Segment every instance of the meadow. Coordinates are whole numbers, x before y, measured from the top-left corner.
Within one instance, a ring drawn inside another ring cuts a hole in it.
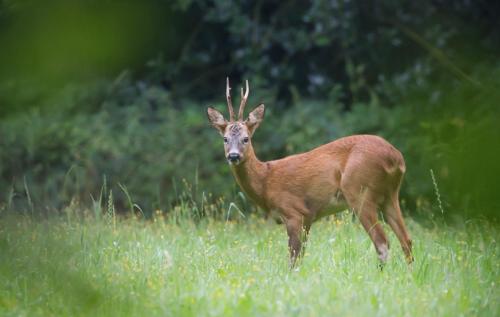
[[[441,0],[405,1],[233,1],[229,0],[27,1],[0,1],[0,316],[451,316],[500,316],[500,202],[499,197],[500,119],[500,1]],[[257,155],[263,162],[301,153],[350,134],[373,134],[385,138],[403,154],[407,170],[400,194],[406,224],[413,239],[415,262],[408,267],[394,233],[384,224],[392,245],[388,262],[381,272],[371,241],[356,218],[346,211],[313,224],[304,258],[295,270],[288,267],[287,235],[284,226],[264,218],[241,191],[225,161],[222,139],[206,120],[209,105],[226,114],[226,79],[230,79],[234,106],[240,103],[239,91],[247,79],[251,90],[247,110],[264,102],[267,114],[252,140]]]
[[[252,214],[246,216],[235,214],[228,220],[207,217],[197,221],[182,215],[158,213],[148,220],[135,216],[117,216],[113,213],[102,215],[66,208],[59,216],[39,217],[2,210],[0,216],[0,315],[5,316],[333,316],[498,316],[500,311],[500,291],[499,231],[496,225],[480,220],[460,221],[452,225],[437,221],[417,222],[408,217],[407,222],[414,241],[415,261],[411,267],[407,266],[394,234],[390,232],[391,252],[388,263],[382,271],[378,269],[376,255],[368,237],[357,220],[346,212],[313,224],[305,256],[297,269],[289,270],[286,232],[282,226]]]

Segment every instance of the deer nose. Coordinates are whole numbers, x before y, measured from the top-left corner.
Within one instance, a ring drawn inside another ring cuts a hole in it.
[[[240,160],[240,155],[237,153],[229,153],[228,156],[228,160],[231,162],[236,162]]]

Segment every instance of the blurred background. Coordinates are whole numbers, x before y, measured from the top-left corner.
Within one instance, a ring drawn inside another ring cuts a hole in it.
[[[269,160],[304,151],[348,134],[367,133],[383,136],[401,150],[407,161],[407,174],[401,191],[405,214],[498,219],[500,204],[500,58],[500,1],[439,0],[409,1],[380,0],[376,1],[316,0],[306,1],[114,0],[59,1],[1,0],[0,5],[0,208],[53,214],[70,204],[92,205],[103,192],[112,192],[117,209],[126,210],[133,202],[147,215],[156,210],[168,212],[179,203],[213,201],[226,205],[232,200],[249,213],[253,208],[239,192],[224,159],[222,141],[206,120],[206,106],[211,105],[227,113],[224,95],[226,75],[231,78],[236,105],[239,101],[236,92],[246,78],[250,83],[249,108],[263,101],[267,107],[266,118],[253,139],[259,159]]]

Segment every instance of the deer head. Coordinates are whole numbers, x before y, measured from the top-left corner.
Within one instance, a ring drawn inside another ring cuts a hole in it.
[[[208,118],[213,127],[217,129],[223,138],[224,142],[225,156],[229,163],[237,165],[246,160],[248,151],[252,148],[251,141],[251,137],[263,119],[265,111],[265,104],[260,104],[251,112],[246,120],[243,120],[244,110],[249,93],[249,85],[247,79],[245,93],[241,87],[241,101],[238,113],[238,119],[235,121],[230,92],[229,79],[227,77],[226,93],[226,97],[229,113],[229,121],[225,119],[222,113],[211,107],[207,109]]]

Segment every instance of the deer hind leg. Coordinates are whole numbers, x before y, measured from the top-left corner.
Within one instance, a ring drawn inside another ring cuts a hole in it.
[[[346,195],[346,199],[356,215],[359,219],[362,225],[372,241],[376,250],[382,266],[387,261],[389,253],[389,243],[381,224],[378,220],[377,209],[378,205],[376,202],[377,195],[368,189],[363,189],[361,194],[356,196],[352,195]]]
[[[407,231],[402,215],[399,203],[398,195],[396,194],[387,202],[385,207],[384,214],[388,223],[396,235],[400,243],[406,258],[408,264],[412,263],[414,259],[412,253],[412,241]]]

